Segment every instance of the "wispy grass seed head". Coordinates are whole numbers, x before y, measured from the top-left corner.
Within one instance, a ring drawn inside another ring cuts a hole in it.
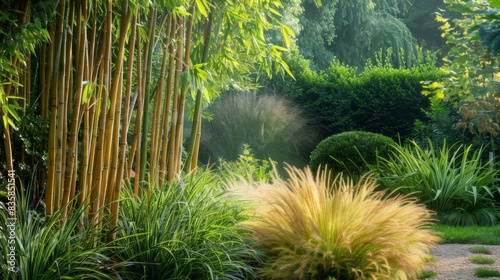
[[[428,227],[432,222],[432,212],[408,197],[401,196],[389,197],[382,192],[375,191],[376,181],[364,176],[356,185],[351,180],[340,177],[332,178],[329,172],[318,172],[316,178],[309,168],[302,170],[288,167],[289,180],[276,179],[273,184],[262,184],[244,195],[259,201],[254,218],[242,224],[253,231],[253,238],[258,248],[266,252],[270,259],[261,270],[261,275],[274,279],[364,279],[398,279],[415,278],[423,268],[428,250],[439,240]]]

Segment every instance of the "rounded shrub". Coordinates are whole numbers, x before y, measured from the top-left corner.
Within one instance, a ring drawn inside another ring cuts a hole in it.
[[[338,173],[342,172],[354,176],[359,176],[369,170],[368,164],[376,164],[377,159],[377,155],[384,156],[388,156],[394,142],[391,138],[383,135],[369,132],[357,131],[345,132],[331,136],[321,141],[313,151],[311,155],[310,165],[312,170],[316,170],[321,166],[325,166],[333,172]]]

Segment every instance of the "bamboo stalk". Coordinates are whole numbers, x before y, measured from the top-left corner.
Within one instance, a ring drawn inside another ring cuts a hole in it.
[[[101,158],[102,158],[100,171],[101,173],[100,184],[99,188],[101,189],[100,198],[100,207],[106,207],[106,197],[108,186],[107,181],[108,183],[109,172],[111,161],[111,147],[113,140],[113,127],[114,123],[113,119],[114,115],[114,106],[116,106],[116,99],[113,90],[113,86],[111,77],[112,73],[112,63],[113,23],[113,9],[111,1],[106,1],[106,18],[104,26],[103,41],[104,56],[103,57],[103,79],[101,83],[105,86],[106,97],[105,102],[106,110],[103,114],[104,118],[99,120],[104,122],[104,128],[103,133],[98,135],[102,139],[102,146],[103,148]]]
[[[145,48],[145,56],[144,60],[146,63],[143,69],[143,77],[145,78],[144,89],[145,94],[144,95],[142,122],[141,147],[140,163],[140,167],[139,178],[140,182],[144,182],[145,178],[147,160],[148,152],[148,147],[149,117],[149,107],[151,91],[152,60],[152,56],[154,44],[154,40],[156,23],[156,11],[154,7],[150,5],[150,13],[148,29],[148,39]]]
[[[49,150],[48,177],[46,193],[46,215],[52,215],[53,211],[59,209],[60,202],[61,164],[61,148],[59,150],[61,138],[60,122],[58,122],[58,115],[61,119],[61,110],[58,106],[61,99],[60,92],[63,88],[64,78],[64,67],[61,67],[61,58],[64,59],[61,53],[64,49],[62,46],[63,42],[65,6],[65,0],[59,4],[54,35],[51,47],[54,48],[52,52],[53,55],[48,63],[53,63],[53,68],[50,84],[52,84],[50,94],[50,100],[51,116],[49,126]]]
[[[132,146],[131,156],[128,162],[129,166],[132,167],[135,159],[140,159],[141,143],[140,139],[142,124],[144,94],[143,85],[143,80],[142,71],[138,70],[142,67],[141,51],[142,52],[140,37],[141,36],[137,36],[136,45],[137,70],[137,103],[138,101],[137,108],[135,124],[133,141]],[[136,163],[135,167],[134,188],[134,194],[137,195],[139,194],[139,183],[140,164]]]
[[[177,134],[178,130],[175,128],[177,124],[179,116],[179,77],[182,70],[182,51],[183,43],[181,39],[183,34],[181,18],[177,16],[175,19],[176,33],[175,38],[176,42],[175,55],[175,67],[173,83],[172,109],[171,126],[170,135],[168,143],[168,148],[167,155],[168,153],[167,172],[167,181],[172,181],[176,173],[177,165],[177,159],[178,145],[177,141],[178,139]]]
[[[199,147],[201,136],[201,116],[203,97],[203,83],[202,88],[197,90],[196,98],[195,103],[195,108],[193,120],[193,124],[190,137],[188,148],[188,156],[186,160],[185,172],[188,173],[196,170],[197,164],[198,159]],[[210,15],[206,22],[204,30],[203,52],[202,54],[201,63],[206,63],[208,60],[208,53],[211,36],[212,28],[212,16]]]
[[[175,161],[176,161],[175,175],[177,176],[180,174],[181,168],[182,158],[181,160],[182,153],[183,135],[185,106],[186,92],[189,87],[189,82],[187,74],[188,69],[190,62],[191,41],[193,24],[194,16],[190,16],[187,24],[186,29],[182,28],[182,40],[184,47],[184,55],[181,60],[183,60],[182,64],[181,73],[184,73],[184,78],[181,82],[181,92],[179,98],[179,108],[178,110],[179,114],[178,121],[175,128],[177,130],[176,135],[177,139],[176,140],[177,148],[176,157]],[[196,5],[193,4],[192,9],[192,14],[195,14]],[[183,26],[185,25],[184,18],[182,20]]]
[[[69,136],[67,165],[63,175],[65,176],[64,183],[62,205],[67,205],[72,197],[74,187],[73,186],[73,177],[76,176],[76,170],[75,166],[77,161],[78,151],[77,152],[78,136],[78,132],[80,124],[79,118],[80,116],[81,104],[83,88],[83,71],[84,65],[83,65],[85,50],[85,42],[82,43],[81,38],[85,36],[83,34],[85,31],[85,25],[82,26],[81,10],[78,7],[76,18],[76,27],[77,41],[81,44],[75,46],[78,50],[76,61],[76,88],[75,97],[73,101],[73,111]],[[78,4],[73,1],[70,1],[71,11],[69,19],[73,19],[72,15],[74,10],[74,6]],[[68,215],[68,207],[65,207],[63,217],[66,219]],[[71,50],[69,48],[67,61],[71,61]],[[66,89],[67,96],[70,96],[71,92],[69,89]],[[70,100],[66,100],[66,104],[71,104]],[[66,44],[70,44],[69,39]],[[84,5],[84,3],[79,3],[80,5]],[[67,83],[69,87],[69,80]],[[70,63],[67,64],[71,67]]]
[[[115,202],[113,197],[116,191],[116,188],[120,188],[122,176],[118,177],[117,178],[119,135],[120,137],[119,129],[121,113],[122,99],[123,73],[123,65],[125,49],[131,13],[128,7],[128,0],[123,0],[122,5],[122,17],[120,25],[120,35],[118,49],[118,53],[116,57],[115,69],[111,91],[112,98],[111,103],[111,108],[108,114],[107,120],[108,130],[112,131],[107,147],[111,152],[109,177],[107,181],[108,188],[106,194],[106,204]],[[116,213],[112,213],[113,216]]]
[[[154,106],[153,111],[151,139],[150,152],[150,178],[157,186],[159,182],[159,174],[158,170],[159,166],[159,158],[161,145],[160,144],[161,135],[162,119],[162,108],[161,104],[163,95],[164,81],[167,65],[168,53],[168,44],[165,44],[163,53],[162,64],[157,86],[155,92]]]
[[[161,187],[161,175],[162,171],[161,167],[163,142],[164,136],[168,134],[168,126],[164,130],[164,124],[166,120],[168,122],[170,98],[169,92],[171,92],[168,87],[172,85],[167,80],[166,85],[166,94],[164,94],[165,83],[165,79],[169,80],[166,72],[170,73],[172,68],[172,62],[170,50],[171,45],[171,33],[173,32],[172,23],[172,13],[169,13],[166,20],[167,30],[165,38],[165,42],[163,52],[162,65],[155,97],[152,129],[152,133],[151,140],[152,138],[150,164],[151,176],[157,186]]]
[[[126,168],[126,157],[127,135],[129,127],[129,119],[127,115],[130,106],[131,100],[130,98],[132,89],[133,67],[134,55],[129,55],[127,63],[127,80],[125,92],[125,99],[123,119],[120,138],[120,146],[118,166],[116,178],[121,183],[125,172],[129,170]],[[116,231],[112,230],[116,227],[118,219],[119,204],[118,200],[120,196],[121,187],[116,187],[113,194],[111,206],[111,218],[109,226],[111,232],[108,236],[108,242],[114,241],[116,237]],[[129,40],[129,54],[133,54],[134,50],[136,33],[137,16],[132,19],[131,33]],[[137,7],[136,14],[139,12]]]
[[[98,100],[99,106],[97,110],[98,119],[97,124],[97,140],[95,152],[95,157],[93,169],[91,198],[93,201],[91,209],[93,222],[96,224],[101,225],[102,221],[101,217],[102,215],[101,208],[103,207],[106,191],[104,182],[107,182],[107,170],[105,166],[107,163],[107,151],[105,151],[106,135],[106,118],[108,110],[107,102],[109,97],[109,78],[111,59],[111,42],[112,38],[111,34],[112,18],[111,11],[107,9],[106,19],[104,23],[104,30],[102,39],[102,43],[99,50],[102,64],[99,69],[98,88]]]
[[[164,184],[165,176],[167,172],[167,157],[169,128],[170,108],[172,96],[172,85],[175,59],[174,58],[174,42],[172,37],[174,36],[176,25],[175,27],[174,19],[172,14],[170,12],[168,22],[169,30],[168,34],[166,38],[166,42],[167,50],[169,61],[166,85],[166,91],[164,103],[162,122],[162,132],[161,151],[161,155],[159,160],[160,164],[159,171],[159,187],[162,188]]]

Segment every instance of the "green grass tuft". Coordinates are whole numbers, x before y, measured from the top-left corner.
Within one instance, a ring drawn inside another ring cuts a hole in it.
[[[436,260],[434,256],[430,255],[425,255],[427,256],[424,256],[423,260],[425,261],[423,262],[430,263],[434,263]]]
[[[419,274],[418,279],[427,279],[435,277],[438,274],[434,271],[430,270],[424,270]]]
[[[475,246],[473,247],[472,247],[468,250],[472,253],[479,254],[487,254],[487,255],[491,254],[491,250],[488,248],[484,246]]]
[[[491,264],[495,263],[495,260],[489,258],[478,256],[473,256],[469,258],[470,261],[476,264]]]
[[[475,270],[475,276],[478,277],[484,278],[489,277],[500,277],[500,272],[496,270],[492,270],[484,268],[478,268],[476,269]]]

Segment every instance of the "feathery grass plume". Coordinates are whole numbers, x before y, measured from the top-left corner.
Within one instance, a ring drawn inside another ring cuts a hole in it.
[[[339,176],[333,179],[328,171],[320,170],[315,177],[309,168],[302,170],[292,167],[288,167],[289,180],[276,179],[273,184],[261,184],[252,189],[246,187],[245,196],[258,202],[255,209],[254,217],[242,224],[253,231],[252,237],[257,248],[263,250],[269,258],[259,272],[264,278],[279,279],[400,279],[415,278],[424,267],[425,259],[430,248],[439,241],[431,229],[433,212],[426,209],[424,205],[417,204],[415,200],[404,196],[389,197],[383,192],[375,191],[377,181],[365,176],[356,185],[350,180]]]
[[[252,150],[254,157],[258,159],[271,159],[280,163],[286,162],[291,164],[304,166],[308,161],[308,156],[316,144],[318,139],[315,125],[311,119],[306,117],[301,108],[286,98],[269,94],[258,94],[247,92],[240,92],[232,94],[228,94],[223,98],[214,102],[209,108],[213,115],[213,120],[203,125],[203,131],[201,135],[201,142],[211,161],[221,158],[228,161],[237,161],[243,144],[247,144]]]

